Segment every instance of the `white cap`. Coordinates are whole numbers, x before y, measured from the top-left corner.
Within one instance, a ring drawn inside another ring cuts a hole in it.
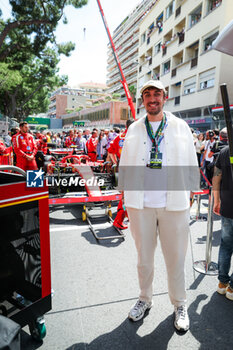
[[[150,87],[152,87],[156,88],[160,90],[163,90],[166,94],[166,92],[165,88],[160,80],[150,80],[146,82],[142,87],[140,91],[141,94],[143,94],[144,90],[145,90]]]

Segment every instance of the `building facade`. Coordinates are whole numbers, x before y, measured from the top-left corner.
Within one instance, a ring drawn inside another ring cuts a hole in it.
[[[134,86],[136,90],[137,82],[138,57],[139,39],[139,25],[142,20],[151,7],[156,1],[154,0],[144,0],[139,3],[135,8],[120,24],[113,32],[113,40],[121,66],[127,82],[128,86]],[[121,83],[121,78],[110,44],[108,45],[107,76],[107,84],[109,88],[107,90],[109,94],[119,94],[121,98],[126,99],[125,93],[123,87]]]
[[[111,101],[94,107],[85,109],[78,112],[62,116],[63,126],[65,128],[70,128],[74,127],[75,122],[80,120],[85,122],[85,127],[95,128],[94,127],[101,129],[116,127],[116,126],[121,128],[125,127],[126,121],[130,115],[130,111],[127,102],[115,101]]]
[[[233,18],[233,0],[157,0],[150,12],[145,16],[140,26],[138,82],[137,87],[137,118],[141,117],[145,112],[140,94],[140,88],[147,81],[151,79],[161,79],[168,93],[165,109],[184,119],[196,129],[203,130],[211,127],[212,117],[212,108],[222,104],[219,86],[222,82],[227,84],[229,91],[233,91],[233,80],[230,73],[233,65],[233,58],[212,49],[212,44],[219,33]],[[233,94],[230,102],[233,102]]]
[[[68,110],[73,111],[78,108],[86,108],[86,102],[85,91],[82,89],[65,87],[61,87],[52,93],[50,97],[50,102],[48,114],[48,117],[53,118],[58,118],[60,119],[62,115],[67,114]]]
[[[79,84],[80,89],[81,89],[85,91],[86,101],[86,107],[88,108],[93,106],[93,104],[98,103],[101,101],[105,100],[109,95],[107,92],[107,85],[93,82],[85,82],[87,83],[83,83]]]

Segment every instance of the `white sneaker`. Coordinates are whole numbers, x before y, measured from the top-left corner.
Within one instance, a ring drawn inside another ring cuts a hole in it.
[[[175,318],[174,325],[177,330],[182,331],[186,331],[188,330],[190,325],[189,318],[187,310],[187,306],[186,305],[182,305],[174,308],[175,314]]]
[[[137,321],[143,318],[144,315],[146,310],[151,308],[153,306],[153,302],[148,302],[142,301],[139,299],[132,307],[130,310],[129,315],[128,313],[128,318],[134,321]]]

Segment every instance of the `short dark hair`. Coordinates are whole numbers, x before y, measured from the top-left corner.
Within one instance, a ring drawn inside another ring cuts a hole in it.
[[[28,124],[28,122],[27,121],[23,121],[19,123],[19,127],[21,127]]]
[[[126,122],[126,128],[128,129],[130,125],[134,122],[134,120],[128,119]]]
[[[209,135],[209,137],[213,137],[214,135],[214,134],[213,130],[209,130],[205,133]]]
[[[120,132],[120,128],[116,127],[113,128],[115,133],[119,134]]]

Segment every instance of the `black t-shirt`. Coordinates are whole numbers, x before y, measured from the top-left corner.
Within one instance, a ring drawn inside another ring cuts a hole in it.
[[[229,146],[225,146],[220,152],[216,161],[216,167],[222,170],[222,178],[220,192],[221,206],[220,210],[220,214],[225,217],[233,219],[233,183],[231,171],[231,167],[229,157]]]
[[[212,147],[211,146],[211,150],[214,154],[213,157],[214,155],[214,160],[216,160],[219,153],[220,153],[221,149],[222,149],[228,144],[227,141],[221,140],[220,141],[216,141]]]

